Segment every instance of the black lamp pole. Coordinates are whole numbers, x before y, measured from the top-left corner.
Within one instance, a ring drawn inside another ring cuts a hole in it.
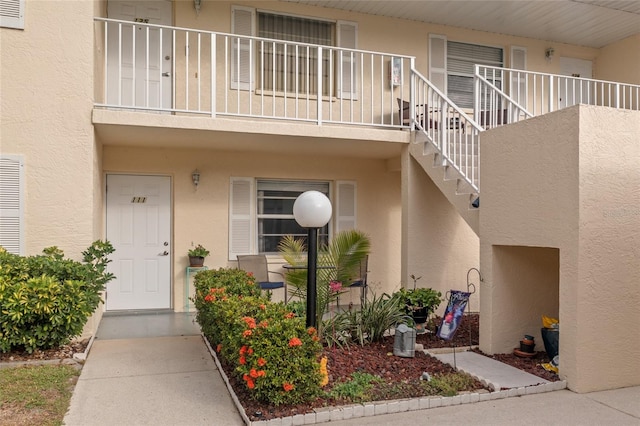
[[[326,195],[318,191],[310,190],[299,195],[294,202],[293,209],[294,218],[300,227],[307,229],[308,233],[307,246],[308,244],[307,273],[306,312],[306,327],[317,327],[317,301],[316,277],[317,267],[317,243],[318,229],[323,227],[329,222],[332,212],[331,204]]]
[[[306,327],[317,327],[316,310],[316,300],[317,294],[316,283],[317,261],[317,242],[318,228],[309,227],[308,230],[308,252],[307,275],[307,286],[306,309]]]

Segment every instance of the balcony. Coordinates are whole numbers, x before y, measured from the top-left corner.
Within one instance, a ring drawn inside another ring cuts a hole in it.
[[[297,137],[320,136],[329,140],[376,141],[395,144],[407,144],[410,134],[397,130],[409,127],[399,120],[397,98],[409,99],[410,93],[410,72],[414,61],[413,57],[384,53],[307,44],[127,21],[95,18],[100,67],[103,77],[98,82],[94,119],[98,132],[108,142],[116,136],[111,126],[129,126],[129,131],[119,137],[144,138],[157,145],[163,137],[177,129],[191,130],[190,143],[201,139],[205,145],[211,131],[248,134],[267,133]],[[377,155],[391,157],[399,152],[400,146],[381,150]],[[247,126],[247,120],[260,122]],[[362,152],[362,143],[355,150]],[[244,138],[236,134],[231,139]]]

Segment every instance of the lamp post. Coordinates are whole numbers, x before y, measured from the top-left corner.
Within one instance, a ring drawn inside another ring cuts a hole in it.
[[[303,228],[307,228],[308,234],[307,285],[306,318],[306,327],[317,327],[316,314],[316,298],[317,294],[316,287],[317,255],[317,241],[318,229],[325,226],[330,220],[332,213],[332,207],[330,201],[323,193],[316,191],[306,191],[299,196],[294,203],[293,208],[294,217],[297,223]]]

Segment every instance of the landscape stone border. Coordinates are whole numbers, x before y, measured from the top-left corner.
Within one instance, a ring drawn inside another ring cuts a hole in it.
[[[216,353],[210,345],[205,335],[201,335],[223,379],[240,415],[247,426],[295,426],[315,424],[328,422],[403,412],[466,404],[548,392],[565,389],[568,384],[563,380],[530,386],[500,390],[499,384],[493,383],[485,379],[466,372],[494,391],[465,392],[451,397],[445,397],[435,396],[397,400],[377,401],[338,407],[325,407],[317,409],[310,413],[259,421],[251,421],[246,414],[227,377],[219,361]]]

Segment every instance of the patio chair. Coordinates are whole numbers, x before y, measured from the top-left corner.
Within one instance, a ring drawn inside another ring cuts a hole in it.
[[[360,288],[361,293],[360,297],[361,301],[361,307],[366,299],[368,287],[367,281],[368,267],[368,255],[361,260],[359,267],[355,271],[355,276],[350,283],[344,287],[349,289],[356,288]],[[339,307],[339,296],[336,301]]]
[[[500,110],[499,109],[495,110],[484,110],[480,111],[479,120],[480,118],[480,125],[485,128],[490,126],[495,127],[503,125],[508,123],[508,110],[504,109]]]
[[[410,103],[397,97],[397,101],[399,110],[399,122],[404,126],[411,126],[410,113]],[[422,105],[416,105],[415,114],[416,112],[416,122],[417,128],[423,128],[425,123],[424,117],[424,113],[426,110],[426,104]],[[429,127],[436,129],[438,128],[437,123],[430,119],[429,120]]]
[[[288,300],[287,295],[287,287],[284,281],[270,281],[269,276],[270,272],[282,276],[284,275],[278,272],[269,271],[266,256],[264,255],[237,255],[238,265],[239,269],[252,273],[261,289],[269,291],[276,289],[283,288],[284,292],[284,298],[285,304]]]

